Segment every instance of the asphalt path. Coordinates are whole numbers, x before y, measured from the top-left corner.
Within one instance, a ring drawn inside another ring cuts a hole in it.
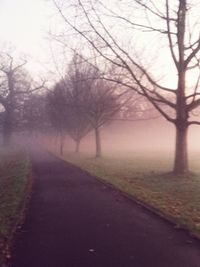
[[[160,218],[144,208],[125,197],[118,191],[104,185],[80,169],[45,152],[34,153],[33,162],[34,187],[26,218],[22,228],[17,232],[16,239],[13,249],[13,255],[11,262],[11,267],[200,267],[200,242],[192,238],[184,231],[176,229],[173,225]]]

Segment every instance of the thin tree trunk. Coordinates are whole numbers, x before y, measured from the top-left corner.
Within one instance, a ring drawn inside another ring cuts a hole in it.
[[[101,157],[102,156],[101,145],[100,131],[99,128],[95,128],[95,135],[96,149],[96,157]]]
[[[177,174],[183,174],[188,172],[189,171],[188,166],[188,156],[187,145],[187,141],[188,127],[180,127],[176,126],[176,142],[174,166],[174,173]]]
[[[3,134],[3,144],[4,146],[8,146],[10,144],[11,140],[11,135],[12,137],[11,130],[9,128],[5,127],[6,128],[8,129],[4,129]]]
[[[60,137],[60,155],[63,155],[64,147],[64,138],[65,140],[64,135],[61,134]]]
[[[75,153],[79,153],[80,147],[80,140],[77,140],[76,142]]]
[[[11,113],[6,111],[5,118],[3,126],[3,144],[6,146],[10,144],[12,136],[12,124]]]

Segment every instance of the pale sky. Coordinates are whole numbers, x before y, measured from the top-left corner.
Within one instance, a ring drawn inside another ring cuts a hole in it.
[[[40,69],[42,65],[45,73],[45,68],[53,66],[51,59],[50,46],[50,42],[46,39],[48,39],[48,31],[52,28],[58,28],[60,24],[56,18],[56,20],[52,19],[52,18],[56,12],[56,9],[52,7],[52,0],[0,0],[0,47],[10,44],[16,47],[18,51],[28,55],[32,58],[29,62],[29,69],[33,70]],[[166,63],[168,60],[168,55],[163,54],[162,61],[162,71],[166,68],[165,73],[171,73]],[[171,82],[177,77],[170,75]],[[60,60],[56,54],[58,62],[60,62]],[[139,43],[141,43],[142,39],[139,39]],[[66,0],[65,4],[68,4],[67,0]]]
[[[50,6],[50,2],[45,0],[0,0],[0,47],[11,46],[15,47],[20,53],[24,53],[32,58],[31,61],[29,59],[29,65],[32,64],[31,68],[36,67],[37,64],[42,66],[42,62],[46,61],[48,57],[48,53],[49,44],[47,41],[47,33],[50,27],[50,21],[53,10]]]
[[[1,40],[13,43],[15,45],[24,52],[31,53],[37,53],[43,41],[43,37],[45,36],[45,31],[48,27],[48,15],[48,5],[42,0],[0,0],[0,36]]]

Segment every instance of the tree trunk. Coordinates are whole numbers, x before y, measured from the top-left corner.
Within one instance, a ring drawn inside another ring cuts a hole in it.
[[[173,169],[174,174],[184,174],[188,172],[189,171],[188,166],[187,139],[188,129],[187,125],[186,127],[180,127],[176,126],[176,142],[175,153],[174,170]]]
[[[8,111],[5,112],[5,117],[3,125],[3,145],[6,146],[10,144],[12,135],[12,113]]]
[[[10,144],[11,140],[12,133],[10,127],[7,127],[7,125],[4,125],[3,136],[3,144],[4,146],[8,146]]]
[[[76,143],[75,153],[79,153],[80,145],[80,140],[77,140]]]
[[[64,139],[65,139],[63,135],[61,133],[60,138],[60,155],[63,155],[64,147]]]
[[[101,157],[102,156],[101,145],[100,131],[99,128],[95,128],[95,135],[96,149],[96,157]]]

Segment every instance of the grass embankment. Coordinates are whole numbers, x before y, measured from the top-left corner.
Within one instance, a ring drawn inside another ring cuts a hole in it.
[[[160,155],[152,154],[121,156],[109,156],[102,158],[96,159],[84,154],[76,155],[72,153],[64,154],[64,159],[88,171],[93,175],[99,177],[108,182],[137,199],[155,209],[174,221],[179,225],[184,226],[194,233],[200,235],[200,174],[190,175],[182,177],[174,176],[167,174],[172,166],[172,157],[169,155]],[[198,166],[199,162],[197,157],[193,162],[192,168],[197,171],[200,171]]]
[[[9,253],[8,248],[10,244],[14,231],[22,215],[25,204],[26,196],[29,190],[30,186],[29,180],[30,170],[30,165],[28,157],[25,152],[19,151],[14,151],[10,149],[6,151],[1,152],[0,157],[0,266],[4,266],[5,259],[9,257]]]

